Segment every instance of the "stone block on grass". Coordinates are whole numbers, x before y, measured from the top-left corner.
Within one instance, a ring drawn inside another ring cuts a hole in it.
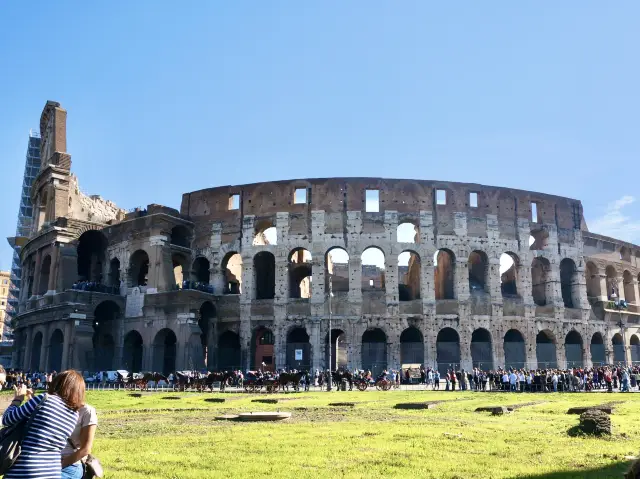
[[[580,415],[580,429],[585,433],[599,436],[602,435],[611,435],[611,417],[605,412],[598,409],[590,409]]]

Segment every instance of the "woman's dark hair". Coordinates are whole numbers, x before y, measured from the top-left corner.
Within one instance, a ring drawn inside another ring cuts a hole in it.
[[[85,383],[83,378],[76,370],[67,370],[56,375],[52,380],[48,389],[48,393],[59,396],[71,410],[76,411],[84,405],[85,401]]]

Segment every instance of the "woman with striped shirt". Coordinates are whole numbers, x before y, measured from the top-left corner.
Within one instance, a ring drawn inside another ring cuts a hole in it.
[[[32,392],[23,385],[16,388],[14,400],[2,416],[2,426],[10,426],[29,418],[39,404],[44,401],[40,409],[35,412],[36,415],[23,441],[21,453],[14,464],[4,477],[6,479],[61,479],[61,452],[74,429],[78,419],[78,409],[84,404],[85,386],[82,376],[75,371],[69,370],[56,375],[50,383],[47,395],[31,397]],[[21,406],[26,396],[27,401]]]

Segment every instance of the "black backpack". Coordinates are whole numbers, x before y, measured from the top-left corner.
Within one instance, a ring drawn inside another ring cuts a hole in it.
[[[35,417],[47,398],[46,394],[28,418],[14,425],[2,428],[0,431],[0,475],[6,474],[17,460],[21,452],[22,447],[22,443]]]

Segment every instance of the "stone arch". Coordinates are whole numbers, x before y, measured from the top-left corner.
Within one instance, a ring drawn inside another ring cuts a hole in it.
[[[387,337],[384,331],[379,328],[366,329],[362,336],[362,349],[361,353],[362,361],[362,368],[365,370],[370,370],[374,376],[379,374],[387,368]]]
[[[62,359],[63,353],[64,335],[60,329],[55,329],[50,337],[49,346],[48,369],[50,371],[60,372],[62,369]]]
[[[172,256],[172,264],[174,275],[174,280],[175,284],[178,288],[182,288],[188,280],[189,264],[189,257],[184,254],[180,253],[173,253]]]
[[[275,259],[274,255],[270,252],[266,251],[261,251],[254,256],[253,260],[255,283],[255,296],[257,300],[268,299],[274,299],[275,295],[275,276],[276,272]]]
[[[638,365],[640,362],[640,337],[636,334],[632,334],[630,340],[630,346],[631,360],[633,365]]]
[[[616,292],[615,293],[618,298],[620,297],[619,291],[618,280],[618,274],[614,266],[608,265],[605,270],[606,277],[607,291],[607,295],[608,299],[612,299],[612,293]]]
[[[98,304],[94,310],[94,322],[93,329],[94,331],[92,339],[94,360],[93,361],[93,368],[97,371],[106,371],[114,369],[115,354],[116,350],[115,338],[117,335],[117,328],[118,320],[121,316],[121,309],[115,301],[107,300]]]
[[[612,338],[611,343],[612,341],[613,353],[613,363],[625,363],[626,361],[625,352],[625,348],[622,336],[620,333],[615,333]]]
[[[449,370],[457,370],[460,366],[460,361],[461,357],[460,352],[460,338],[458,332],[454,329],[450,327],[446,327],[441,329],[438,333],[436,341],[436,357],[437,367],[441,374],[445,374]]]
[[[252,369],[256,370],[257,369],[268,371],[275,371],[276,367],[275,356],[275,336],[271,329],[264,327],[259,327],[253,332],[252,345]]]
[[[169,328],[163,328],[156,335],[153,342],[153,367],[154,371],[159,372],[166,376],[176,371],[177,349],[177,337],[173,330]]]
[[[398,255],[398,297],[399,301],[411,301],[420,299],[421,277],[421,260],[419,255],[414,251],[406,250]]]
[[[263,220],[255,223],[255,232],[252,244],[254,246],[273,245],[277,245],[277,229],[272,220]]]
[[[471,341],[471,350],[472,364],[474,368],[477,367],[483,370],[493,370],[493,352],[491,334],[487,329],[479,328],[473,331]]]
[[[106,236],[100,231],[96,230],[88,230],[81,235],[78,239],[77,250],[77,273],[79,281],[89,281],[98,283],[102,283],[103,265],[105,260],[108,243]]]
[[[396,234],[397,242],[402,243],[412,243],[414,244],[419,243],[420,236],[419,233],[419,227],[415,224],[411,222],[402,222],[397,226]]]
[[[565,308],[576,308],[579,304],[579,283],[577,270],[575,262],[569,258],[564,258],[560,264],[560,270],[561,290],[563,301]]]
[[[558,367],[557,363],[556,340],[555,335],[549,330],[543,330],[538,333],[536,337],[536,356],[539,369],[552,369]]]
[[[224,257],[221,264],[221,267],[224,272],[225,280],[225,286],[222,294],[241,294],[242,288],[242,256],[235,251],[229,251]]]
[[[455,266],[456,262],[454,253],[450,250],[446,249],[440,249],[434,253],[434,274],[435,294],[436,300],[449,299],[455,299]]]
[[[325,293],[329,293],[329,282],[331,281],[332,289],[334,293],[341,292],[349,292],[349,256],[346,250],[340,247],[332,247],[325,253]]]
[[[583,367],[583,343],[582,336],[576,330],[572,330],[565,336],[565,353],[567,368],[579,368]]]
[[[185,248],[190,248],[190,244],[191,242],[189,229],[183,225],[175,225],[171,230],[169,243],[173,245]]]
[[[325,338],[325,364],[328,364],[332,370],[346,370],[348,366],[348,345],[346,333],[341,329],[331,329],[331,338],[332,342],[331,347],[331,363],[329,360],[329,334],[328,332]]]
[[[606,364],[606,356],[605,347],[604,343],[603,336],[600,332],[596,332],[592,335],[590,347],[592,364],[595,366]]]
[[[537,257],[533,259],[531,268],[532,286],[532,294],[535,305],[544,306],[551,303],[553,296],[552,292],[551,271],[551,267],[548,259],[543,257]]]
[[[41,263],[40,270],[39,289],[37,295],[41,296],[47,293],[48,289],[49,282],[52,264],[51,257],[50,255],[46,255],[43,259]]]
[[[142,372],[144,345],[142,335],[136,330],[130,330],[125,336],[123,344],[123,366],[125,370],[132,372]]]
[[[599,297],[603,294],[601,292],[600,281],[600,277],[598,267],[592,262],[587,262],[586,265],[585,272],[587,292],[588,297]]]
[[[519,293],[517,285],[518,281],[518,269],[520,265],[519,257],[514,253],[510,252],[506,252],[501,255],[500,259],[501,291],[502,295],[506,297],[517,297]]]
[[[118,288],[120,285],[120,280],[121,270],[120,261],[116,256],[110,260],[109,267],[109,286]]]
[[[227,330],[220,335],[218,339],[218,370],[223,371],[242,370],[243,368],[241,364],[241,349],[240,336],[235,332],[231,330]]]
[[[287,335],[286,358],[286,369],[307,370],[311,370],[311,347],[308,334],[306,328],[299,326],[291,329]]]
[[[379,247],[371,246],[364,250],[361,257],[361,267],[362,271],[361,276],[361,285],[362,291],[385,290],[386,280],[385,270],[386,260],[383,250]]]
[[[623,274],[624,296],[626,301],[632,303],[636,303],[637,299],[635,295],[635,289],[634,285],[633,276],[629,270],[625,270]]]
[[[32,343],[31,355],[30,360],[30,370],[33,372],[40,371],[41,353],[42,349],[43,337],[43,333],[38,331],[34,336]]]
[[[192,280],[199,283],[207,285],[210,283],[210,262],[206,257],[202,256],[197,256],[192,265]]]
[[[485,252],[478,250],[473,250],[468,258],[468,272],[469,292],[472,294],[483,294],[489,292],[489,264],[487,255]]]
[[[289,255],[289,298],[302,298],[307,299],[311,297],[312,267],[312,257],[310,252],[304,248],[298,247],[291,251]]]
[[[424,338],[422,333],[416,326],[410,326],[402,331],[400,338],[400,355],[401,367],[408,365],[422,365],[424,362]]]
[[[526,364],[526,346],[523,334],[518,329],[509,329],[504,336],[503,344],[505,364],[505,369],[515,368],[520,369],[525,368]]]
[[[143,286],[148,286],[148,281],[149,269],[150,265],[149,261],[149,257],[146,251],[141,249],[136,251],[131,255],[129,264],[130,276],[130,283],[132,287]]]

